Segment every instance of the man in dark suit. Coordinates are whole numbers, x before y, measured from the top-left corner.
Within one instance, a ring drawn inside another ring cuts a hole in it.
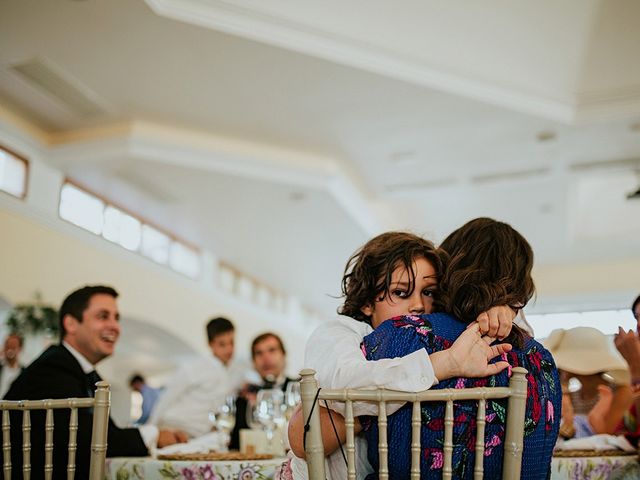
[[[60,318],[61,344],[51,346],[27,368],[13,383],[4,399],[11,400],[28,400],[93,396],[96,382],[101,379],[95,370],[95,364],[112,354],[120,333],[119,314],[116,301],[118,294],[113,288],[102,286],[86,286],[72,293],[64,301],[59,312]],[[109,418],[107,456],[147,456],[150,446],[156,444],[160,447],[185,440],[180,432],[158,431],[156,427],[121,429]],[[54,416],[54,423],[53,478],[66,478],[66,468],[68,457],[68,440],[69,410],[58,410]],[[88,409],[78,409],[78,420],[76,468],[76,480],[88,478],[89,470],[92,412]],[[44,478],[44,412],[32,412],[31,449],[32,479]],[[13,479],[22,478],[22,452],[21,413],[12,411],[11,423]]]
[[[278,388],[285,392],[290,381],[296,381],[285,375],[286,357],[286,350],[280,337],[274,333],[268,332],[257,336],[252,343],[251,350],[254,367],[262,379],[260,384],[246,386],[236,400],[236,423],[231,435],[230,449],[239,449],[239,429],[248,428],[247,409],[253,405],[258,391],[264,389]]]

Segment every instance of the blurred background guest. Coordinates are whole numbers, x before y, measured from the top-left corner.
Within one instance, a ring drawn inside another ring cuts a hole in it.
[[[209,321],[206,326],[207,337],[211,355],[200,358],[180,368],[167,382],[165,391],[152,413],[150,423],[167,428],[176,428],[186,432],[191,438],[201,436],[211,431],[212,426],[209,420],[209,412],[214,410],[224,403],[227,396],[236,394],[244,382],[245,376],[245,369],[233,360],[235,329],[231,321],[221,316]]]
[[[23,340],[21,336],[17,334],[9,334],[6,338],[4,344],[4,357],[0,363],[0,398],[3,398],[13,382],[23,370],[24,366],[20,364],[19,358],[22,350]]]
[[[632,402],[631,388],[628,384],[628,367],[624,360],[615,350],[613,344],[608,337],[598,330],[590,327],[577,327],[568,330],[560,329],[553,331],[544,343],[551,352],[560,371],[563,394],[561,434],[564,438],[584,437],[614,429]]]
[[[246,385],[242,390],[236,401],[236,423],[231,435],[230,449],[239,449],[239,430],[250,426],[247,417],[251,415],[251,411],[256,399],[257,392],[264,389],[278,389],[285,393],[290,383],[297,381],[285,375],[286,360],[286,351],[282,339],[274,333],[266,332],[256,337],[252,342],[251,350],[253,365],[261,380],[260,383]]]
[[[132,390],[140,393],[142,400],[142,411],[140,416],[134,423],[139,425],[144,424],[148,421],[151,413],[161,393],[161,389],[152,387],[147,384],[143,376],[137,373],[130,378],[129,384]]]
[[[631,310],[636,321],[636,331],[630,330],[626,331],[620,327],[615,337],[615,345],[619,352],[625,359],[629,366],[633,396],[633,403],[623,417],[623,421],[618,424],[616,430],[606,433],[624,433],[630,442],[637,447],[640,436],[640,423],[638,420],[638,413],[640,409],[640,339],[638,335],[640,331],[640,295],[632,303]]]

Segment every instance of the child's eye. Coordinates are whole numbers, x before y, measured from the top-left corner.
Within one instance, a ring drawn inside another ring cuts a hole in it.
[[[427,290],[423,290],[422,294],[428,297],[433,297],[435,294],[435,290],[429,289],[425,289]]]
[[[392,291],[392,294],[400,298],[405,298],[409,296],[407,291],[397,289]]]

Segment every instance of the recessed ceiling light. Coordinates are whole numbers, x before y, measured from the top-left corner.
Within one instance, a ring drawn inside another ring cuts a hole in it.
[[[416,151],[412,150],[405,151],[399,151],[392,154],[388,157],[388,161],[396,165],[412,165],[417,163],[418,159],[416,153]]]
[[[305,199],[307,195],[303,192],[297,191],[295,191],[290,193],[289,198],[292,202],[299,202]]]
[[[556,132],[549,130],[544,130],[539,132],[538,132],[536,136],[537,141],[541,142],[545,142],[550,141],[556,139],[557,135]]]

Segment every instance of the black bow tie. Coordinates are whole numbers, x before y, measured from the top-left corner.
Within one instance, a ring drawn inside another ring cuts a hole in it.
[[[98,373],[94,370],[92,370],[92,371],[86,374],[87,381],[88,385],[88,392],[91,397],[95,396],[96,385],[94,385],[98,382],[102,380]]]

